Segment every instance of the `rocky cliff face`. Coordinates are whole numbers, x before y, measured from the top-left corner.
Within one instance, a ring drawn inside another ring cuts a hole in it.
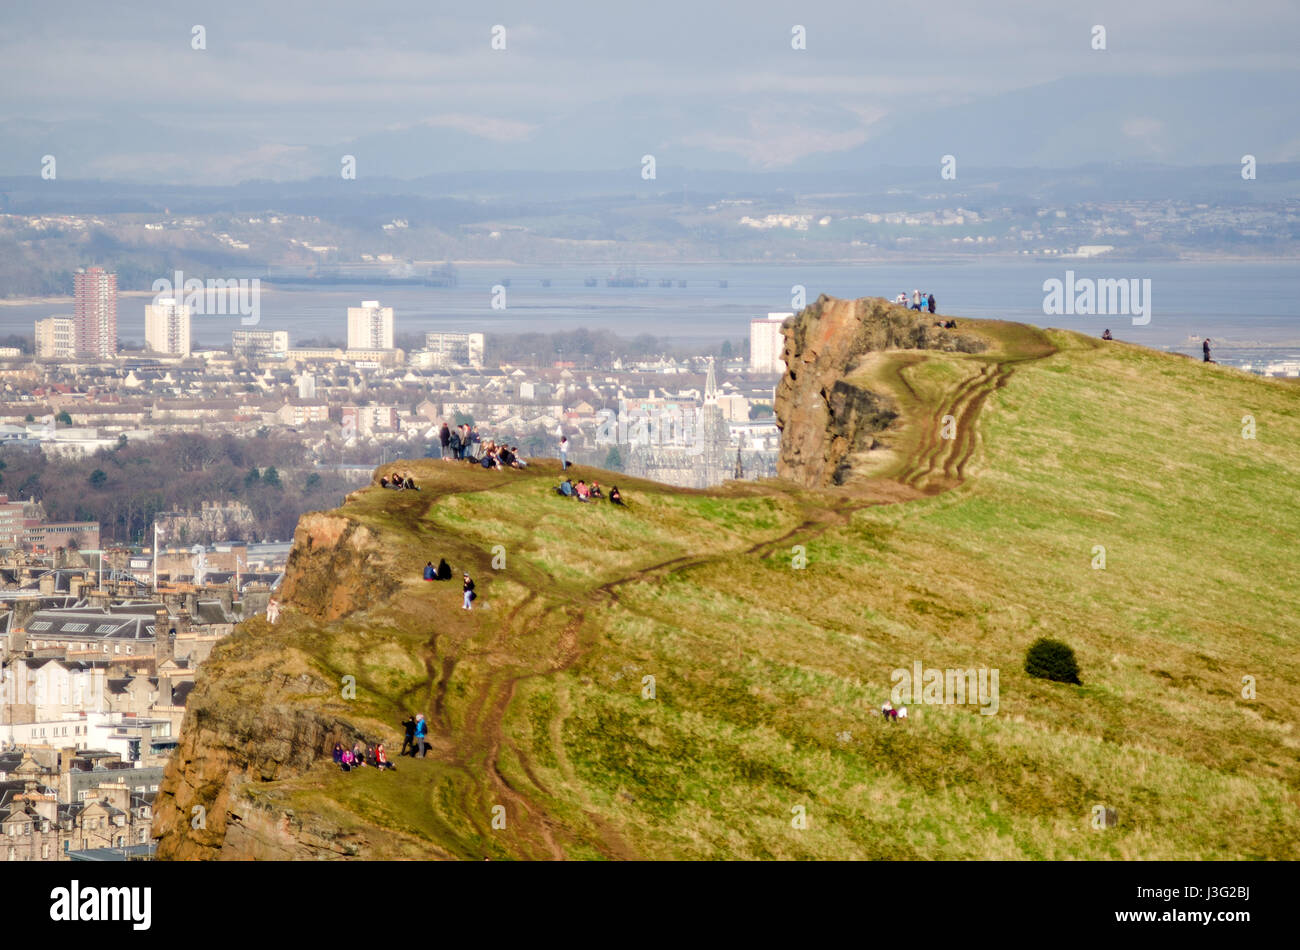
[[[272,634],[264,617],[241,624],[234,636],[220,644],[198,673],[196,686],[189,698],[178,749],[169,762],[155,807],[154,831],[160,860],[237,859],[293,859],[349,856],[361,847],[314,817],[303,821],[289,811],[262,805],[247,787],[305,773],[338,743],[349,746],[365,737],[357,726],[333,713],[324,698],[337,696],[340,688],[290,645],[276,650],[261,649],[258,639]],[[387,569],[384,548],[372,530],[338,514],[310,513],[299,520],[280,595],[285,608],[327,622],[379,602],[396,588],[396,573]]]
[[[784,324],[784,358],[788,370],[778,386],[774,407],[782,437],[777,474],[813,488],[841,485],[851,473],[851,456],[872,449],[876,434],[889,427],[898,416],[898,408],[888,395],[870,390],[846,380],[863,354],[890,349],[921,349],[974,352],[984,348],[980,341],[934,326],[935,318],[928,314],[918,314],[879,298],[844,300],[823,295]]]
[[[179,747],[169,763],[156,803],[153,835],[159,839],[159,860],[188,860],[227,857],[284,859],[319,856],[319,850],[339,856],[349,853],[347,843],[294,829],[294,815],[283,813],[268,814],[244,793],[244,786],[302,774],[337,742],[349,745],[363,737],[359,731],[320,709],[319,703],[302,701],[338,691],[295,654],[258,654],[238,639],[222,643],[203,669],[239,665],[240,676],[221,676],[219,689],[212,689],[212,677],[201,670],[196,687],[189,699]]]
[[[385,569],[384,550],[374,532],[362,524],[337,514],[309,513],[301,518],[296,529],[281,591],[283,601],[325,621],[333,620],[382,601],[396,589],[395,573]]]

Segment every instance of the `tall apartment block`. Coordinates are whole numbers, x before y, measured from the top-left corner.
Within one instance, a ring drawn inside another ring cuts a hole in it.
[[[171,298],[163,298],[145,307],[145,336],[147,349],[157,353],[187,357],[191,355],[191,328],[189,307]]]
[[[379,301],[363,301],[360,307],[348,307],[348,349],[366,350],[377,349],[391,350],[394,346],[394,316],[392,307],[380,307]]]
[[[784,340],[781,330],[784,320],[794,314],[791,313],[769,313],[765,319],[752,319],[750,325],[750,368],[752,372],[783,374],[786,368],[782,356],[784,348]]]
[[[117,351],[117,276],[96,266],[77,272],[74,276],[75,298],[74,321],[74,349],[78,357],[113,358]]]

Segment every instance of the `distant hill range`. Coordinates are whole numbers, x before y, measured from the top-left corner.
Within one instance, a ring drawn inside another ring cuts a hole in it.
[[[819,181],[857,188],[879,180],[878,168],[906,169],[938,179],[939,159],[950,154],[957,159],[958,181],[997,169],[1057,169],[1139,163],[1189,168],[1203,166],[1235,170],[1244,154],[1254,154],[1261,165],[1260,183],[1277,176],[1267,168],[1300,160],[1300,102],[1295,95],[1297,73],[1235,70],[1180,76],[1075,76],[954,105],[891,113],[869,125],[853,112],[826,101],[779,93],[738,95],[725,106],[699,104],[693,108],[647,96],[615,100],[531,120],[516,136],[476,134],[454,124],[417,124],[323,146],[263,142],[187,124],[182,130],[128,115],[115,121],[48,122],[13,118],[0,123],[0,176],[39,178],[41,155],[57,156],[60,180],[96,179],[197,185],[262,179],[285,182],[317,180],[352,191],[374,191],[380,181],[447,176],[443,189],[460,193],[452,184],[493,193],[538,191],[544,182],[568,182],[572,190],[618,187],[623,191],[810,188]],[[776,132],[755,131],[753,116],[774,111],[793,117]],[[354,182],[339,179],[340,155],[355,155],[359,175]],[[656,156],[657,174],[653,183],[640,178],[644,154]],[[185,141],[186,149],[149,149],[149,143]]]

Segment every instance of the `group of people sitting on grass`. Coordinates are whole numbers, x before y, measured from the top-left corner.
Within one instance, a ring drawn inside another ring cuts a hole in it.
[[[453,428],[444,421],[439,436],[442,459],[468,461],[480,464],[485,468],[500,469],[508,467],[515,468],[525,468],[526,463],[519,454],[518,446],[492,441],[482,442],[477,428],[469,424],[462,424]]]
[[[576,498],[580,501],[587,502],[598,500],[607,497],[595,480],[588,485],[585,481],[580,479],[575,485],[571,479],[567,478],[556,488],[557,494],[569,498]],[[610,502],[622,506],[624,502],[620,491],[616,485],[610,491],[607,496]]]
[[[418,491],[419,489],[409,471],[405,472],[394,472],[391,476],[385,475],[381,475],[380,480],[380,486],[385,489],[408,490],[413,490]]]
[[[380,770],[395,770],[395,766],[388,759],[383,743],[370,744],[357,741],[350,750],[337,742],[334,747],[333,760],[345,771],[368,766],[374,767]]]
[[[901,719],[906,719],[908,714],[905,706],[901,706],[896,708],[887,700],[882,706],[882,715],[885,720],[890,721],[895,721]]]
[[[523,469],[527,463],[518,456],[518,446],[498,445],[493,441],[489,441],[483,447],[482,455],[476,460],[483,468],[501,470],[505,468]]]

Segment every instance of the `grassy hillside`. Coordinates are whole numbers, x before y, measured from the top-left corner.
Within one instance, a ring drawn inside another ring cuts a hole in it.
[[[629,510],[557,498],[558,464],[499,474],[432,461],[411,463],[423,492],[360,491],[342,512],[378,533],[387,563],[410,565],[397,594],[372,609],[325,624],[291,609],[275,627],[250,621],[218,652],[205,676],[211,698],[261,656],[311,668],[326,682],[356,676],[356,699],[305,694],[299,700],[399,745],[398,722],[413,710],[431,716],[434,752],[427,760],[400,759],[396,774],[341,773],[324,763],[302,777],[247,786],[243,794],[265,807],[314,815],[357,837],[364,856],[754,858],[1300,858],[1299,636],[1300,580],[1294,543],[1300,534],[1300,390],[1133,346],[1007,324],[971,322],[994,346],[981,354],[874,353],[853,372],[896,398],[904,415],[846,490],[819,494],[784,483],[738,484],[704,494],[578,468],[574,476],[621,484]],[[977,705],[910,705],[907,722],[882,721],[893,670],[988,667],[1001,673],[997,715],[981,715]],[[1083,686],[1033,680],[1022,671],[1027,645],[1044,634],[1070,643],[1079,655]],[[460,583],[422,583],[421,565],[442,556],[475,574],[484,610],[460,610]],[[1116,810],[1115,827],[1093,828],[1095,805]],[[1257,438],[1242,438],[1245,415],[1254,416]],[[1255,678],[1255,698],[1243,698],[1243,677]],[[644,676],[654,676],[654,698],[643,698]],[[498,804],[506,827],[491,827]],[[807,826],[791,826],[800,805]]]

